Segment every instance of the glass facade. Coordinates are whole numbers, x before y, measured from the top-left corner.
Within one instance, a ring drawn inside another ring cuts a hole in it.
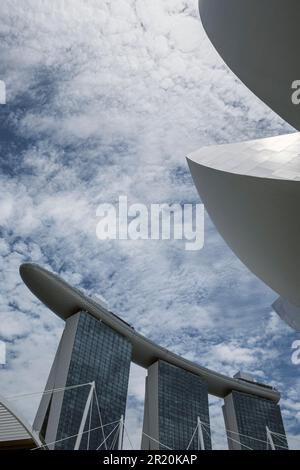
[[[106,449],[105,444],[100,445],[107,437],[107,449],[116,449],[118,444],[117,431],[112,432],[118,423],[106,425],[120,420],[122,415],[125,415],[132,347],[129,341],[114,331],[109,327],[86,313],[80,313],[78,321],[67,379],[66,387],[87,383],[95,381],[96,391],[102,418],[102,423],[99,417],[97,402],[94,397],[91,407],[91,411],[88,415],[85,431],[100,427],[103,423],[105,427],[83,435],[80,449]],[[73,449],[77,438],[62,440],[78,433],[90,388],[87,386],[65,391],[60,416],[56,439],[61,441],[56,444],[55,449]]]
[[[267,443],[267,426],[272,433],[280,434],[280,436],[272,434],[273,441],[277,450],[282,450],[288,448],[285,431],[281,414],[280,406],[272,401],[260,398],[239,392],[232,391],[232,400],[237,427],[236,430],[229,429],[228,431],[234,431],[239,434],[228,432],[228,436],[236,440],[240,441],[242,450],[247,450],[247,448],[258,450],[266,450],[272,448]]]
[[[211,449],[208,397],[207,385],[200,377],[182,369],[159,360],[158,367],[158,405],[159,427],[159,442],[165,446],[161,446],[161,450],[166,450],[166,446],[174,450],[186,450],[197,426],[198,416],[202,422],[203,436],[206,451]],[[189,448],[191,450],[198,450],[198,434],[196,432]]]

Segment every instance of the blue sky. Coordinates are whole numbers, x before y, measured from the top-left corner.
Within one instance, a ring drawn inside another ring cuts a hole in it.
[[[42,390],[64,325],[30,294],[20,280],[18,270],[20,262],[33,261],[53,270],[78,287],[105,296],[113,310],[151,339],[203,365],[230,375],[241,369],[253,373],[259,379],[273,384],[283,391],[282,409],[291,445],[300,447],[299,367],[291,364],[292,342],[300,338],[274,314],[270,306],[277,296],[244,267],[224,243],[206,215],[205,248],[197,253],[186,252],[180,242],[139,242],[99,241],[96,236],[96,208],[101,203],[116,203],[120,195],[126,195],[131,203],[200,202],[184,159],[187,154],[205,145],[238,141],[286,133],[292,130],[240,83],[218,57],[202,29],[195,0],[52,0],[5,0],[1,6],[0,33],[0,79],[6,81],[8,105],[0,107],[1,182],[0,205],[1,238],[0,243],[0,337],[8,344],[8,365],[0,371],[1,393],[8,396]],[[143,406],[145,372],[134,365],[131,375],[127,422],[135,446],[139,445]],[[214,447],[224,447],[220,401],[212,398],[211,409]],[[17,403],[30,420],[34,415],[39,399],[31,398]]]

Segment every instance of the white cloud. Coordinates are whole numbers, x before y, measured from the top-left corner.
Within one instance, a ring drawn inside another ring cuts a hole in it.
[[[239,83],[218,57],[205,35],[198,16],[197,0],[54,0],[6,0],[1,7],[0,32],[2,39],[0,49],[3,77],[7,85],[8,103],[4,132],[8,137],[3,141],[5,157],[1,163],[0,222],[4,235],[0,242],[1,266],[0,301],[4,321],[1,334],[11,341],[8,369],[0,371],[2,392],[10,396],[19,390],[30,391],[43,389],[62,327],[61,322],[27,292],[19,279],[18,268],[21,262],[32,260],[52,269],[74,284],[104,295],[113,309],[146,335],[177,352],[205,365],[232,375],[238,367],[250,369],[282,386],[288,381],[290,389],[294,379],[292,375],[285,376],[284,368],[288,352],[281,359],[277,349],[287,350],[292,333],[269,313],[274,294],[246,270],[225,245],[208,219],[206,223],[206,247],[198,254],[187,253],[176,243],[99,242],[96,237],[96,209],[100,202],[116,202],[120,194],[126,194],[130,202],[158,202],[199,201],[185,163],[185,155],[203,145],[237,140],[284,132],[288,127]],[[144,376],[136,367],[132,373],[128,419],[136,446],[141,422]],[[38,400],[23,405],[31,419]],[[216,403],[213,413],[221,419],[220,408]]]

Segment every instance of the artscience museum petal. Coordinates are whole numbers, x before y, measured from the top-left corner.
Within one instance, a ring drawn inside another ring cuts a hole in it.
[[[249,89],[279,115],[298,130],[300,130],[300,115],[299,106],[295,106],[292,100],[293,86],[300,77],[300,66],[298,46],[300,37],[300,2],[296,0],[225,0],[199,0],[199,6],[202,23],[209,38],[220,55],[230,68]]]
[[[235,144],[206,147],[188,156],[188,162],[196,187],[209,214],[217,229],[232,250],[250,270],[281,296],[279,300],[272,307],[283,320],[296,330],[300,331],[300,292],[298,279],[300,247],[299,241],[300,231],[300,136],[296,133]],[[214,47],[229,67],[252,92],[291,125],[300,130],[300,66],[297,47],[299,40],[300,3],[296,0],[285,2],[281,0],[226,0],[199,0],[199,9],[204,28]]]
[[[219,232],[233,251],[248,268],[282,297],[295,306],[300,307],[300,283],[299,279],[300,259],[300,134],[296,133],[288,135],[235,144],[214,146],[201,149],[187,158],[194,181],[203,203]]]

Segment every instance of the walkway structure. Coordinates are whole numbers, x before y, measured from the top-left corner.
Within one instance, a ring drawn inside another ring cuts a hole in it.
[[[24,417],[20,413],[13,404],[6,400],[4,397],[0,396],[0,450],[10,450],[31,449],[42,446],[43,443],[37,433],[35,433],[30,425]]]

